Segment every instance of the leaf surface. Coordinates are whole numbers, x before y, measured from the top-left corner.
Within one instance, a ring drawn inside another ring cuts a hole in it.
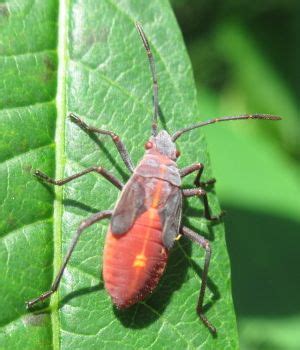
[[[92,138],[66,117],[69,110],[81,115],[88,124],[116,132],[125,143],[136,165],[144,153],[143,145],[150,135],[152,109],[152,94],[151,79],[146,54],[134,26],[136,19],[142,23],[151,45],[157,66],[162,125],[170,132],[197,121],[198,107],[191,67],[176,21],[167,1],[140,2],[108,0],[98,2],[90,0],[63,1],[25,0],[21,3],[13,2],[1,4],[0,11],[0,73],[2,78],[0,85],[0,173],[1,231],[0,252],[3,310],[0,317],[0,348],[107,349],[161,349],[181,348],[190,349],[233,349],[238,348],[235,319],[231,297],[229,262],[226,250],[223,224],[211,225],[201,218],[203,208],[197,199],[184,203],[184,223],[212,240],[212,257],[206,301],[210,305],[206,314],[218,330],[218,338],[213,338],[197,317],[195,310],[200,285],[204,251],[182,238],[171,252],[168,268],[157,290],[145,301],[124,312],[116,311],[103,287],[101,274],[102,264],[101,255],[108,223],[104,221],[91,227],[83,234],[64,275],[59,291],[52,299],[49,308],[41,308],[31,313],[26,311],[24,301],[35,297],[49,288],[75,231],[80,222],[97,211],[113,208],[119,191],[96,174],[89,174],[61,188],[53,188],[41,183],[32,176],[32,169],[39,169],[52,176],[65,177],[92,165],[101,165],[126,182],[128,173],[110,139],[104,136]],[[212,177],[204,140],[199,130],[181,138],[178,143],[182,156],[179,162],[180,167],[201,161],[206,165],[205,178]],[[215,196],[212,192],[209,197],[213,212],[217,214],[220,210]],[[193,176],[188,176],[184,183],[186,188],[192,186]]]

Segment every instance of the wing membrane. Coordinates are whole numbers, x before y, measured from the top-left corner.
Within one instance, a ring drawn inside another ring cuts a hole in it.
[[[181,219],[182,197],[181,192],[178,187],[174,186],[170,195],[163,210],[162,210],[160,214],[161,220],[163,224],[163,232],[162,234],[164,246],[169,249],[173,246],[175,239],[178,236]]]
[[[123,234],[127,232],[133,225],[137,217],[147,210],[144,204],[145,194],[145,184],[144,186],[145,179],[142,177],[134,175],[128,182],[125,186],[121,193],[120,198],[114,210],[113,215],[111,221],[111,232],[114,234]]]

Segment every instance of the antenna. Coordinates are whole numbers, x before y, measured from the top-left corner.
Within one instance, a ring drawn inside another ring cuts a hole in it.
[[[150,47],[149,43],[141,25],[138,21],[135,24],[138,32],[141,37],[144,46],[146,50],[149,61],[152,76],[153,86],[153,99],[154,109],[152,123],[152,134],[153,136],[157,136],[158,120],[158,85],[155,66],[154,60]]]
[[[252,119],[274,120],[281,120],[282,118],[280,117],[267,114],[255,114],[251,115],[248,115],[232,116],[216,118],[201,122],[195,124],[179,130],[173,134],[172,139],[174,143],[182,134],[192,130],[198,128],[215,123],[219,122],[235,120]]]

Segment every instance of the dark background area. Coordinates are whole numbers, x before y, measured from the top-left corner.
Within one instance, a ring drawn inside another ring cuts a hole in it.
[[[232,267],[232,287],[242,349],[300,349],[300,303],[299,292],[300,286],[299,257],[300,235],[300,121],[299,117],[300,73],[300,2],[272,0],[262,2],[236,1],[173,0],[172,4],[191,58],[199,94],[199,119],[203,120],[211,117],[249,113],[268,113],[283,116],[282,122],[264,122],[258,121],[234,122],[203,129],[208,141],[214,173],[217,178],[216,190],[223,208],[227,211],[226,224],[227,243]]]

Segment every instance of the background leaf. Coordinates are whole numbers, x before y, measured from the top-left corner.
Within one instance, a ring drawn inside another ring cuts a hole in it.
[[[112,208],[117,198],[117,190],[100,177],[90,174],[62,188],[53,189],[32,177],[32,169],[38,168],[57,178],[69,175],[91,165],[101,165],[111,170],[125,182],[128,176],[111,141],[104,137],[97,139],[91,138],[66,118],[68,111],[76,112],[93,125],[113,130],[121,136],[136,164],[143,154],[143,145],[149,136],[152,110],[150,74],[146,55],[134,27],[134,20],[142,21],[155,56],[159,80],[162,123],[170,132],[196,121],[198,112],[197,99],[191,68],[174,16],[167,1],[140,2],[107,0],[100,3],[90,0],[56,2],[40,0],[33,2],[29,1],[2,3],[0,9],[1,26],[0,59],[1,81],[0,86],[1,180],[1,234],[0,249],[3,310],[0,317],[0,346],[6,349],[25,348],[35,349],[46,348],[80,349],[117,348],[176,348],[237,349],[236,325],[231,299],[229,265],[222,224],[212,226],[200,218],[199,201],[192,200],[184,206],[184,222],[212,240],[213,255],[210,272],[209,288],[206,300],[212,303],[206,314],[218,330],[218,337],[214,339],[200,322],[195,311],[204,256],[204,252],[186,240],[181,240],[172,251],[167,271],[155,293],[147,300],[124,312],[115,311],[101,282],[101,255],[108,223],[104,222],[89,229],[82,238],[65,273],[59,292],[53,297],[49,308],[30,313],[25,310],[24,301],[36,296],[48,289],[79,223],[96,211]],[[204,140],[198,130],[178,142],[182,155],[180,166],[200,161],[206,164],[205,178],[212,177]],[[221,211],[212,192],[209,198],[214,213]],[[186,186],[193,184],[191,176],[184,181]]]
[[[280,123],[230,123],[203,130],[208,141],[214,173],[217,179],[217,190],[221,205],[227,212],[225,220],[227,245],[232,265],[233,298],[237,317],[241,350],[274,349],[296,350],[300,341],[298,327],[300,320],[298,291],[300,283],[298,247],[300,243],[300,192],[299,133],[300,127],[299,100],[299,40],[298,29],[300,21],[299,2],[295,1],[283,2],[272,0],[258,4],[248,0],[236,2],[185,0],[173,0],[174,8],[186,41],[192,63],[199,94],[201,116],[212,115],[220,116],[245,112],[262,112],[282,115],[283,119]]]

